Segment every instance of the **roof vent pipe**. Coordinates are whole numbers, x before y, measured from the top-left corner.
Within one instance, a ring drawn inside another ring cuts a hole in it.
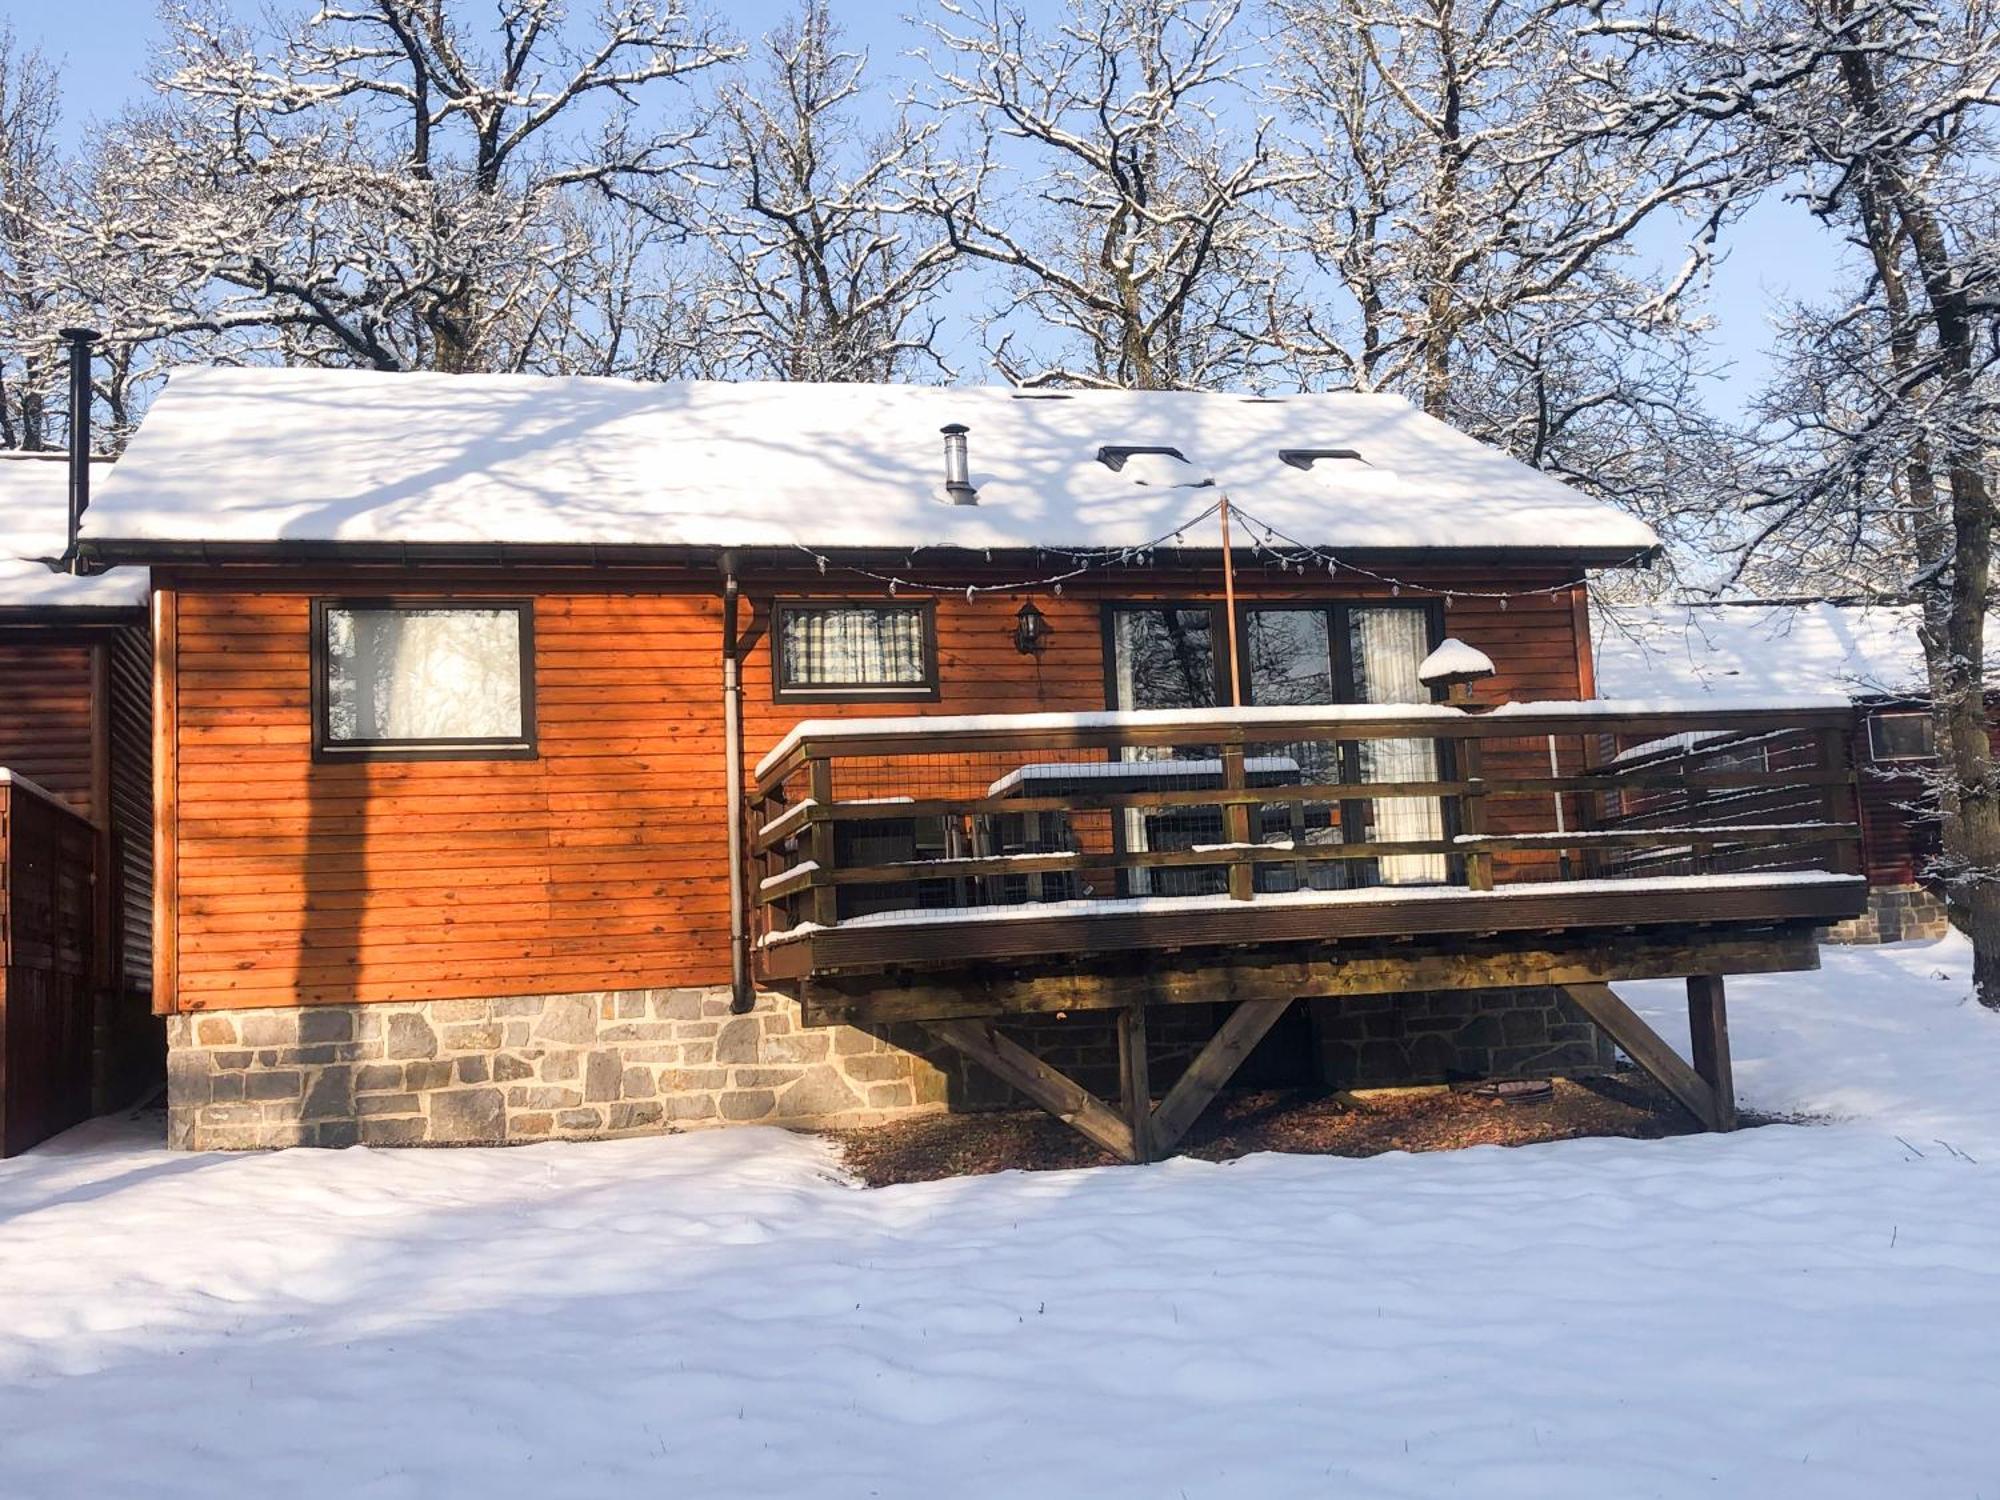
[[[91,370],[92,348],[100,336],[94,329],[64,328],[58,334],[68,347],[70,383],[68,449],[68,530],[64,560],[73,574],[83,571],[77,556],[81,520],[90,500],[90,472],[92,377]]]
[[[969,469],[968,429],[964,424],[952,423],[940,428],[945,440],[946,493],[954,505],[974,505],[978,503],[976,490],[970,482]]]

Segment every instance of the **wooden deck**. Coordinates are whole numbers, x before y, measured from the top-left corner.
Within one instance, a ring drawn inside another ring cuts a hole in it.
[[[1858,914],[1865,903],[1845,707],[1618,711],[1588,703],[1511,706],[1484,714],[1443,706],[850,721],[801,724],[760,766],[750,848],[760,925],[755,948],[759,982],[797,995],[807,1024],[919,1022],[1116,1150],[1141,1158],[1166,1147],[1207,1097],[1184,1096],[1157,1122],[1138,1078],[1124,1113],[1078,1103],[1075,1086],[1001,1037],[992,1024],[1008,1015],[1117,1009],[1128,1044],[1143,1049],[1145,1012],[1157,1004],[1235,1002],[1243,1021],[1225,1025],[1197,1082],[1211,1094],[1287,1004],[1300,997],[1557,984],[1712,1126],[1730,1121],[1721,975],[1817,966],[1816,929]],[[1695,1072],[1632,1016],[1608,987],[1618,979],[1686,977],[1698,1011]],[[1618,747],[1690,735],[1711,743],[1783,741],[1789,753],[1695,772],[1684,759],[1620,758]]]
[[[1831,875],[1808,882],[1751,876],[1519,883],[1484,892],[1422,893],[1366,890],[1318,902],[1269,898],[1242,903],[1170,898],[896,913],[889,919],[864,917],[774,938],[760,951],[764,983],[782,986],[812,979],[1017,961],[1055,953],[1105,960],[1139,950],[1156,952],[1336,944],[1385,939],[1455,938],[1475,934],[1586,934],[1596,930],[1734,930],[1795,925],[1820,926],[1852,917],[1865,905],[1866,883],[1857,876]]]

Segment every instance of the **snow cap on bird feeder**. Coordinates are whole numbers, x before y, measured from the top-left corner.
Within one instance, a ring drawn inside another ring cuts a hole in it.
[[[1425,658],[1418,668],[1418,678],[1425,686],[1446,688],[1449,702],[1464,703],[1469,701],[1469,684],[1495,675],[1496,667],[1488,656],[1456,638],[1447,638]]]

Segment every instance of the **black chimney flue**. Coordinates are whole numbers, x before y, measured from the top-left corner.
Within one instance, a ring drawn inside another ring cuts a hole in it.
[[[82,328],[63,328],[58,334],[68,347],[70,383],[69,403],[68,484],[69,495],[68,540],[64,561],[72,573],[82,572],[77,555],[81,521],[90,501],[90,470],[92,378],[91,364],[93,347],[100,337],[96,331]]]

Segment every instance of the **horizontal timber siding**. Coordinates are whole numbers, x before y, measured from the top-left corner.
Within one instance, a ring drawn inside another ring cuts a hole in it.
[[[369,571],[327,580],[223,570],[171,578],[173,795],[161,836],[172,844],[174,942],[163,966],[178,1009],[434,999],[728,982],[719,590],[712,576],[648,579]],[[534,596],[539,754],[534,760],[313,763],[307,623],[314,595],[425,594]],[[1176,586],[1154,573],[1034,596],[1053,632],[1043,653],[1025,658],[1013,648],[1014,615],[1025,595],[942,596],[937,613],[941,697],[935,703],[859,704],[774,702],[768,622],[774,597],[883,597],[878,588],[838,588],[837,577],[748,578],[743,657],[746,768],[801,717],[1104,708],[1101,612],[1106,599],[1210,600],[1215,587]],[[1579,648],[1568,591],[1512,602],[1455,600],[1445,628],[1491,654],[1502,670],[1482,699],[1577,697]],[[1368,591],[1262,573],[1245,580],[1241,602],[1367,597]],[[1532,588],[1564,581],[1550,572],[1432,575],[1440,585]]]
[[[96,819],[100,810],[93,806],[95,762],[92,693],[92,644],[82,640],[56,638],[46,634],[0,635],[0,764],[28,778],[88,818]]]

